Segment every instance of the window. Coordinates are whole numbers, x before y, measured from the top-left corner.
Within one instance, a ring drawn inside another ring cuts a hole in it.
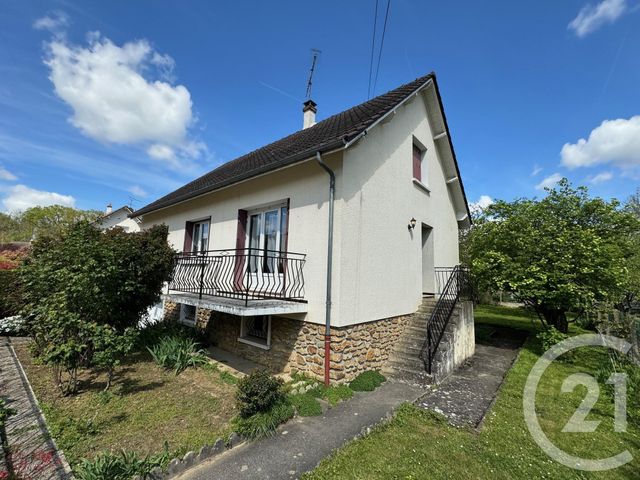
[[[271,207],[249,213],[247,243],[252,252],[249,265],[249,272],[253,274],[283,274],[283,264],[279,260],[279,252],[286,251],[287,225],[288,208],[286,206]]]
[[[194,306],[185,304],[181,304],[180,313],[180,322],[187,325],[194,326],[196,322],[197,308]]]
[[[209,233],[209,221],[196,222],[193,224],[192,245],[191,250],[192,253],[196,253],[205,251],[208,249]]]
[[[261,315],[263,316],[242,317],[241,324],[241,331],[238,341],[252,345],[264,349],[269,349],[271,344],[271,317],[267,315]]]
[[[422,165],[424,153],[424,150],[414,143],[413,146],[413,154],[412,152],[413,160],[413,177],[418,180],[422,182],[423,181],[422,174]]]

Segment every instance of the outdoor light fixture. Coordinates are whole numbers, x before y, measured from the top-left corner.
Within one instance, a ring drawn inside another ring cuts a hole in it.
[[[415,228],[416,224],[416,219],[412,217],[413,218],[409,221],[408,228],[409,230],[413,230]]]

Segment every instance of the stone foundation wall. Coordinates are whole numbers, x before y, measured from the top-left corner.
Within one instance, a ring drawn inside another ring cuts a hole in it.
[[[275,316],[271,319],[271,346],[269,350],[239,342],[241,323],[241,317],[199,308],[195,327],[206,331],[212,343],[223,349],[263,365],[276,373],[291,373],[297,371],[319,379],[324,379],[324,326]],[[340,328],[332,328],[330,378],[339,383],[350,381],[365,370],[378,370],[382,368],[411,318],[411,314]],[[175,320],[179,317],[179,306],[171,302],[165,302],[165,318]]]

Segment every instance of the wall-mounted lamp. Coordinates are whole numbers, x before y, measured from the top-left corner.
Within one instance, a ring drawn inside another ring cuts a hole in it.
[[[413,230],[415,228],[416,224],[416,219],[412,217],[413,218],[409,221],[408,228],[409,230]]]

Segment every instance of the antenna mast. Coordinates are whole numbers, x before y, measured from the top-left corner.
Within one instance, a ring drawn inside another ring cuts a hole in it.
[[[309,100],[311,97],[312,85],[312,81],[317,61],[321,53],[321,51],[317,49],[311,49],[312,57],[312,62],[309,75],[306,91],[306,100]]]

